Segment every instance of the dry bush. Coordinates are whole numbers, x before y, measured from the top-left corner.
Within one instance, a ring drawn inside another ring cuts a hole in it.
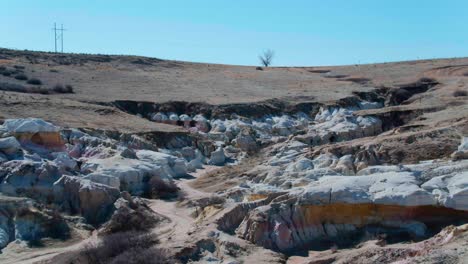
[[[65,86],[61,84],[57,84],[51,89],[56,93],[71,93],[75,92],[73,91],[73,87],[70,85],[65,85]]]
[[[457,97],[468,96],[468,92],[463,90],[456,90],[453,94],[454,97]]]
[[[49,94],[50,92],[51,91],[46,88],[42,87],[26,86],[20,84],[4,82],[0,82],[0,90],[5,91],[15,92],[28,93],[45,94]]]
[[[11,76],[12,72],[11,74],[11,71],[7,70],[3,70],[5,71],[2,71],[2,75],[5,76]]]
[[[146,196],[152,198],[167,199],[176,197],[179,189],[173,181],[165,181],[158,177],[152,177],[148,182],[148,188],[147,186]]]
[[[42,85],[42,81],[40,79],[34,78],[32,78],[27,81],[28,84],[37,85]]]
[[[119,204],[117,210],[113,214],[108,222],[104,225],[102,233],[114,233],[132,231],[146,231],[156,226],[162,219],[156,214],[142,201],[138,198],[134,200],[126,201],[122,198],[115,202]]]
[[[22,85],[13,83],[1,82],[0,83],[0,90],[7,91],[18,92],[27,93],[28,91],[26,87]]]
[[[20,80],[27,80],[28,78],[26,75],[21,73],[21,74],[16,75],[15,78],[15,79]]]
[[[136,248],[132,248],[115,257],[110,263],[113,264],[156,264],[154,263],[161,264],[167,264],[175,262],[168,256],[168,252],[166,250],[155,248],[140,250]]]
[[[81,254],[90,263],[100,263],[105,264],[110,263],[115,264],[119,263],[142,264],[165,263],[173,263],[173,260],[169,256],[166,251],[155,247],[158,242],[157,238],[152,233],[126,232],[121,232],[103,237],[99,243],[90,243],[86,244]]]

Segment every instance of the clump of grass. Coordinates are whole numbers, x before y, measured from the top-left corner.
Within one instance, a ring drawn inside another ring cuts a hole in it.
[[[25,66],[18,65],[14,65],[14,68],[17,69],[21,70],[25,69]]]
[[[24,74],[21,73],[17,75],[16,74],[15,79],[20,80],[28,80],[28,77]]]
[[[71,85],[65,85],[65,86],[61,84],[56,84],[53,88],[52,90],[56,93],[74,93],[73,88]]]
[[[51,92],[47,89],[42,87],[40,87],[36,89],[37,93],[44,94],[48,94]]]
[[[53,73],[58,73],[58,70],[54,69],[50,69],[49,71]]]
[[[468,92],[463,90],[456,90],[453,94],[454,97],[461,97],[468,96]]]
[[[34,78],[32,78],[27,81],[28,84],[37,85],[42,85],[42,81],[40,79]]]

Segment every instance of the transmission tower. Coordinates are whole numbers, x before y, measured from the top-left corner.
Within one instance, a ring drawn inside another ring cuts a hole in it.
[[[61,51],[63,54],[64,42],[64,31],[67,30],[63,28],[63,24],[61,24],[61,28],[57,28],[57,26],[55,22],[54,24],[54,28],[52,29],[54,32],[54,38],[55,50],[56,54],[58,52],[57,45],[57,41],[60,40]]]

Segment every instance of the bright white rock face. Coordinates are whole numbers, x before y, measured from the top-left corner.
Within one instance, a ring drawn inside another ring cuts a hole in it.
[[[27,118],[23,119],[6,119],[3,125],[6,130],[13,133],[28,133],[49,132],[59,132],[60,128],[52,124],[41,119],[33,118]]]
[[[421,185],[421,187],[430,192],[436,197],[439,204],[443,206],[455,209],[468,211],[468,171],[464,171],[443,176],[434,177],[427,182]]]

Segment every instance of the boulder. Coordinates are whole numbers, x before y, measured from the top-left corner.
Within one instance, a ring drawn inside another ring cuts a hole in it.
[[[185,114],[183,114],[179,116],[179,120],[183,122],[184,127],[188,128],[192,127],[191,126],[190,122],[191,124],[192,119],[191,117]]]
[[[398,165],[389,165],[387,166],[373,166],[362,169],[358,171],[356,175],[360,176],[365,175],[369,175],[379,173],[396,172],[405,171],[409,171],[402,166]]]
[[[197,170],[195,169],[202,169],[204,164],[205,158],[201,152],[197,149],[196,151],[195,149],[195,156],[192,160],[188,162],[186,166],[188,171],[193,172]]]
[[[201,132],[206,133],[210,131],[211,127],[208,121],[204,116],[199,114],[200,115],[196,115],[193,119],[194,122],[195,120],[195,126],[197,129],[197,131]]]
[[[468,159],[468,137],[463,137],[461,143],[458,147],[457,151],[455,151],[452,155],[452,159],[455,160]]]
[[[21,151],[21,146],[19,142],[17,141],[15,137],[11,136],[10,137],[2,138],[0,140],[0,152],[4,154],[8,157],[14,157],[18,153]]]
[[[19,240],[27,241],[31,243],[35,243],[46,237],[65,239],[70,236],[70,230],[65,220],[61,217],[59,213],[50,211],[41,211],[32,207],[22,207],[17,210],[14,221],[15,238]]]
[[[334,169],[335,170],[340,173],[346,175],[354,175],[355,171],[354,162],[353,164],[353,159],[352,155],[343,155],[338,161]]]
[[[41,119],[33,118],[27,118],[25,119],[6,119],[3,125],[6,130],[7,130],[19,140],[23,144],[27,145],[32,144],[44,147],[48,149],[59,150],[63,150],[65,146],[60,134],[60,128],[52,124]]]
[[[73,214],[81,214],[90,224],[98,224],[104,222],[114,210],[114,203],[120,195],[119,189],[114,188],[106,185],[93,182],[87,179],[71,176],[63,176],[53,185],[55,202],[59,204],[64,209]]]
[[[425,183],[420,186],[427,191],[432,193],[437,200],[439,204],[448,207],[459,210],[463,210],[468,211],[468,171],[464,171],[453,174],[435,177],[431,179]]]
[[[415,173],[409,172],[389,172],[387,173],[375,174],[363,176],[325,176],[312,183],[305,187],[304,192],[300,197],[300,204],[357,203],[368,203],[394,205],[411,206],[437,205],[437,203],[432,194],[426,190],[420,187]]]
[[[0,167],[0,192],[13,196],[25,196],[42,201],[47,201],[48,197],[52,194],[52,187],[55,181],[57,181],[62,175],[59,168],[52,162],[33,161],[23,160],[13,160],[3,163]]]
[[[185,160],[168,154],[147,150],[140,150],[136,153],[139,160],[150,162],[158,166],[162,167],[167,174],[173,177],[181,177],[187,175],[187,170],[185,164]]]
[[[195,157],[195,149],[191,147],[183,147],[180,151],[181,155],[188,161],[193,160]]]
[[[54,158],[53,162],[58,166],[62,173],[66,172],[67,171],[74,171],[78,169],[77,161],[72,158],[65,152],[58,152],[54,153],[51,154]]]
[[[168,121],[168,116],[166,114],[159,112],[157,113],[155,113],[151,118],[151,120],[156,122],[163,123]]]
[[[170,168],[163,169],[163,167],[154,162],[134,159],[127,159],[119,156],[115,156],[104,159],[90,159],[81,166],[81,172],[88,175],[89,180],[99,183],[115,187],[119,186],[122,191],[127,191],[135,195],[140,195],[144,192],[146,184],[152,177],[167,178],[171,178],[167,171],[172,169]],[[116,183],[118,179],[119,184]]]
[[[218,147],[215,151],[211,152],[211,156],[209,161],[207,162],[211,165],[215,165],[220,166],[224,165],[226,159],[223,148],[222,147]]]
[[[258,150],[259,146],[258,146],[254,136],[254,131],[252,131],[252,129],[247,128],[243,128],[234,140],[234,145],[239,148],[243,151],[248,152],[254,152]]]
[[[133,159],[137,159],[138,158],[135,151],[133,149],[127,148],[125,148],[121,151],[120,156],[121,156],[125,158]]]
[[[178,115],[174,113],[169,113],[169,118],[168,116],[169,122],[169,123],[173,125],[177,125],[178,121],[180,120]]]
[[[293,163],[290,164],[286,169],[286,171],[296,172],[300,172],[310,170],[312,170],[314,167],[312,160],[306,158],[302,158]]]

